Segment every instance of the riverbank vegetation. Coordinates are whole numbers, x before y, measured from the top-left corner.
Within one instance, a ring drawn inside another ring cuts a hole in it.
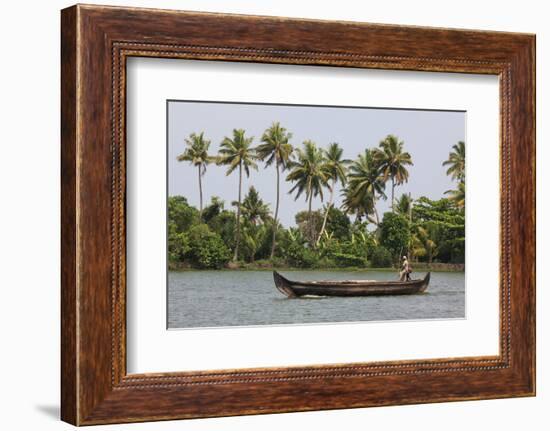
[[[403,254],[420,267],[448,265],[453,268],[461,268],[464,262],[465,230],[464,198],[465,194],[464,143],[460,142],[453,146],[448,158],[433,169],[447,169],[447,174],[456,181],[456,187],[437,200],[403,194],[397,196],[399,186],[409,181],[408,167],[413,165],[413,159],[405,149],[405,144],[395,136],[389,134],[375,148],[367,148],[353,160],[345,159],[343,148],[337,143],[330,143],[325,149],[309,139],[296,147],[291,144],[292,134],[276,122],[262,134],[259,145],[241,129],[236,129],[222,141],[218,154],[209,154],[210,142],[202,133],[190,135],[186,142],[186,148],[177,160],[190,163],[197,168],[200,208],[193,207],[183,195],[168,197],[168,259],[170,268],[197,268],[201,269],[286,267],[291,268],[380,268],[396,266]],[[226,167],[226,175],[238,174],[238,186],[234,202],[226,202],[215,196],[203,207],[203,183],[206,179],[207,166],[212,163]],[[243,193],[242,186],[243,173],[248,177],[252,170],[258,170],[260,165],[275,170],[274,181],[275,208],[271,208],[253,186]],[[281,181],[291,182],[290,193],[295,200],[304,199],[304,210],[295,214],[295,226],[285,227],[279,222],[279,210],[285,199],[280,193]],[[381,215],[378,210],[379,201],[390,199],[390,210]],[[337,184],[342,192],[342,204],[339,208],[333,203]],[[324,203],[321,209],[313,210],[314,201]]]

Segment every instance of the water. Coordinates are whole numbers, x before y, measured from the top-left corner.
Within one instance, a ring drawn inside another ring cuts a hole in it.
[[[460,318],[465,318],[465,291],[464,272],[441,272],[433,273],[426,293],[415,295],[368,297],[320,297],[289,299],[276,290],[271,271],[186,271],[168,273],[168,327],[173,328],[246,326],[340,322],[382,321],[386,320]],[[291,280],[332,280],[357,279],[396,280],[396,273],[388,271],[355,272],[351,271],[280,271]],[[425,273],[414,273],[413,278],[423,277]]]

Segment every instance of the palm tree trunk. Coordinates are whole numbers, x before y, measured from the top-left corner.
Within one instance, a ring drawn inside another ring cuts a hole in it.
[[[332,185],[330,189],[330,196],[326,211],[323,220],[322,226],[317,239],[316,244],[317,245],[318,245],[324,232],[326,225],[330,209],[332,205],[333,200],[333,196],[335,184],[335,180],[333,180]]]
[[[377,228],[380,224],[380,221],[379,214],[376,207],[376,203],[377,199],[376,200],[376,195],[373,194],[373,206],[372,204],[373,213],[367,214],[366,215],[367,221],[376,224]],[[374,213],[374,219],[372,216]]]
[[[312,193],[310,189],[309,195],[308,210],[309,230],[309,241],[311,246],[313,246],[313,240],[314,242],[313,234],[314,230],[313,230],[312,209]]]
[[[236,236],[236,242],[233,260],[234,261],[238,260],[238,255],[240,239],[240,228],[241,200],[242,178],[242,162],[239,166],[239,182],[238,199],[237,216],[236,221],[237,225]]]
[[[394,207],[394,197],[395,181],[393,176],[392,178],[392,186],[391,203],[392,213],[394,213],[395,212]]]
[[[271,250],[270,259],[273,259],[276,245],[276,236],[278,225],[278,213],[279,209],[280,191],[280,177],[279,166],[279,162],[277,159],[276,164],[276,175],[277,180],[276,195],[276,204],[274,216],[273,232],[272,241],[272,246]]]
[[[202,220],[203,204],[202,182],[201,167],[201,165],[199,165],[198,170],[199,191],[200,199],[200,205],[199,220],[203,221]]]

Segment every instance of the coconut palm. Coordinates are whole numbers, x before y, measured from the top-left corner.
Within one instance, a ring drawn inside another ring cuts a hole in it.
[[[308,140],[303,142],[303,147],[296,149],[296,160],[291,162],[289,167],[291,170],[285,180],[295,182],[289,193],[291,194],[296,192],[295,199],[296,201],[304,192],[308,205],[309,235],[308,240],[312,247],[315,243],[315,237],[314,226],[312,218],[312,198],[319,196],[323,201],[323,188],[327,186],[330,176],[326,168],[324,153],[313,141]]]
[[[241,205],[242,218],[253,225],[257,225],[260,222],[265,223],[269,218],[270,211],[269,209],[269,205],[264,203],[256,189],[252,185],[249,189],[248,194],[244,198]],[[235,201],[231,203],[237,207],[238,203]]]
[[[329,212],[333,202],[334,190],[338,181],[344,186],[346,182],[346,165],[351,161],[342,159],[343,154],[343,150],[338,143],[331,143],[326,151],[324,151],[325,161],[325,166],[328,176],[331,181],[328,185],[330,196],[326,208],[321,229],[317,238],[316,244],[318,244],[322,236],[325,229]]]
[[[263,225],[255,225],[245,222],[243,228],[243,240],[245,251],[248,255],[250,262],[254,262],[257,254],[265,240],[268,234],[267,226]]]
[[[281,127],[279,122],[274,122],[263,134],[261,138],[262,143],[256,149],[258,157],[265,162],[266,167],[275,164],[276,174],[276,202],[274,215],[272,244],[270,258],[273,258],[276,246],[276,238],[278,223],[278,217],[280,198],[280,171],[285,170],[292,156],[293,148],[289,141],[293,135],[283,127]]]
[[[449,195],[448,199],[454,203],[458,208],[464,209],[465,205],[465,183],[460,181],[456,190],[449,190],[444,193]]]
[[[238,199],[237,207],[235,245],[233,260],[237,260],[239,251],[241,210],[242,184],[242,178],[243,168],[247,177],[249,177],[251,168],[258,170],[256,162],[257,158],[255,149],[251,147],[253,141],[253,137],[245,137],[245,131],[242,129],[233,129],[233,138],[225,137],[220,146],[219,155],[217,160],[217,164],[222,165],[228,165],[226,175],[231,175],[238,167],[239,176]]]
[[[410,195],[411,194],[402,194],[400,198],[396,201],[396,212],[406,217],[406,218],[410,218],[411,217],[413,201]]]
[[[412,236],[410,249],[409,252],[416,258],[425,256],[427,258],[428,264],[431,264],[433,259],[438,253],[438,247],[434,239],[436,233],[429,227],[417,226]]]
[[[372,222],[378,225],[380,221],[376,206],[377,199],[380,197],[386,199],[385,190],[385,184],[379,170],[379,167],[374,157],[374,150],[366,149],[363,154],[359,154],[357,159],[351,163],[348,170],[347,185],[343,192],[344,199],[343,204],[343,209],[348,213],[355,213],[360,220],[364,215]],[[374,215],[374,220],[371,215]]]
[[[202,176],[205,174],[207,165],[215,160],[215,158],[209,155],[208,151],[211,141],[206,139],[204,136],[204,132],[199,133],[201,134],[191,133],[189,137],[184,140],[187,146],[183,153],[176,157],[178,161],[188,161],[197,168],[198,172],[199,195],[200,199],[199,215],[202,219],[203,203]]]
[[[392,212],[394,212],[394,199],[395,187],[408,181],[409,174],[406,165],[413,165],[411,156],[408,152],[404,152],[404,142],[399,140],[395,135],[388,135],[385,139],[380,142],[379,147],[374,152],[374,158],[378,164],[384,181],[391,180],[392,187],[391,192],[391,204]]]
[[[413,200],[410,194],[402,194],[400,198],[396,202],[396,212],[406,218],[409,222],[409,226],[413,227],[412,222],[412,218]],[[411,228],[411,234],[409,237],[408,249],[411,250],[412,246],[412,242],[414,234],[414,232]]]
[[[452,150],[449,154],[448,159],[441,164],[444,166],[449,166],[446,172],[446,174],[451,176],[453,180],[457,180],[459,183],[465,181],[465,145],[464,141],[459,141],[457,144],[453,145]]]

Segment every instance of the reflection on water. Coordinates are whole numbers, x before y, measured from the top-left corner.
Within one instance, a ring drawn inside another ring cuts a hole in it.
[[[465,292],[464,273],[432,273],[429,287],[425,293],[416,295],[342,298],[334,297],[316,297],[293,299],[286,298],[275,289],[272,273],[268,271],[186,271],[168,273],[168,328],[267,325],[394,320],[412,319],[465,318]],[[373,271],[365,272],[323,271],[281,271],[291,280],[329,280],[358,279],[395,280],[397,275],[393,272]],[[414,278],[423,277],[425,273],[413,274]]]

